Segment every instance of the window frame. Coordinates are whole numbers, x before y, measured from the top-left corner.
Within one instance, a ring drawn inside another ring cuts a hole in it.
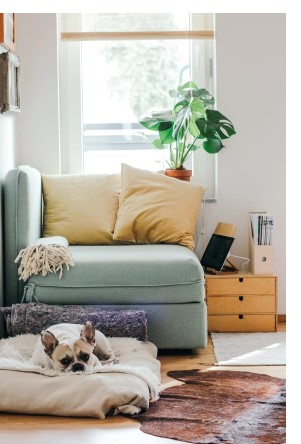
[[[84,141],[84,132],[82,114],[82,95],[81,72],[81,42],[74,35],[74,39],[68,39],[68,45],[64,44],[66,39],[63,41],[59,39],[59,77],[60,85],[59,89],[60,99],[60,119],[61,171],[63,174],[72,173],[83,173]],[[205,201],[210,202],[216,202],[217,198],[217,155],[210,155],[201,148],[193,153],[186,167],[193,167],[193,174],[192,181],[197,182],[202,178],[206,189]],[[215,61],[206,58],[211,67],[207,67],[207,72],[210,72],[207,87],[214,95],[215,87],[214,71]],[[193,48],[195,38],[200,38],[198,30],[198,37],[195,34],[192,38],[186,33],[185,38],[191,40],[191,47]],[[192,78],[194,78],[194,70],[196,69],[193,58],[191,58],[191,66]],[[205,37],[212,38],[212,32]],[[161,38],[165,34],[161,32]],[[143,35],[139,33],[140,38]],[[72,112],[68,112],[71,108]]]

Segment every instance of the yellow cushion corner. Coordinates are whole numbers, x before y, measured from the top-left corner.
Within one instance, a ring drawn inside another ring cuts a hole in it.
[[[205,189],[200,185],[182,181],[160,174],[132,167],[126,164],[122,164],[121,171],[121,191],[119,201],[119,206],[113,238],[116,241],[137,244],[149,244],[160,243],[179,244],[194,250],[195,246],[194,237],[199,210]]]
[[[65,175],[42,175],[42,179],[44,206],[43,236],[62,236],[66,237],[70,245],[85,245],[114,244],[113,235],[119,203],[120,183],[120,174],[104,175],[67,174]]]

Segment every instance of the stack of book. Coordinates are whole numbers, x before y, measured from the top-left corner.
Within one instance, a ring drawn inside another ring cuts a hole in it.
[[[251,259],[250,267],[250,271],[255,274],[273,274],[273,237],[274,219],[273,215],[268,214],[265,212],[250,212],[250,261]]]
[[[253,241],[255,245],[272,245],[272,238],[274,222],[274,216],[263,212],[259,213],[250,213],[251,232]]]

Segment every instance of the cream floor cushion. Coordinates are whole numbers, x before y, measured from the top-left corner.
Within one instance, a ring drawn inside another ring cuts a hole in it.
[[[133,415],[147,409],[150,403],[158,398],[160,378],[160,363],[156,358],[158,349],[150,342],[144,342],[129,338],[109,338],[111,346],[119,360],[118,364],[103,366],[94,370],[89,374],[72,373],[72,374],[57,373],[52,370],[46,370],[32,364],[30,360],[36,340],[39,340],[39,335],[27,334],[0,340],[0,411],[13,413],[63,416],[104,418],[109,414],[116,415],[120,413]]]

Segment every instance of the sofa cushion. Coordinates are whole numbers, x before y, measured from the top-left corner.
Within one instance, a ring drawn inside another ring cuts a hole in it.
[[[116,174],[112,175],[81,175],[69,174],[67,175],[42,175],[43,195],[45,208],[44,213],[44,223],[43,236],[61,236],[66,237],[71,245],[83,245],[114,244],[112,237],[114,229],[118,207],[120,187],[120,176]]]
[[[161,174],[139,169],[123,164],[121,172],[121,188],[120,201],[113,239],[119,241],[137,244],[156,244],[161,243],[180,244],[194,250],[195,246],[194,237],[198,214],[202,199],[204,190],[202,186],[174,179]]]
[[[204,300],[204,273],[196,254],[187,248],[177,245],[118,245],[114,246],[74,246],[70,247],[75,264],[69,271],[65,271],[61,280],[57,274],[40,275],[32,276],[28,281],[26,301],[33,300],[53,304],[129,304],[165,304],[199,302]]]

